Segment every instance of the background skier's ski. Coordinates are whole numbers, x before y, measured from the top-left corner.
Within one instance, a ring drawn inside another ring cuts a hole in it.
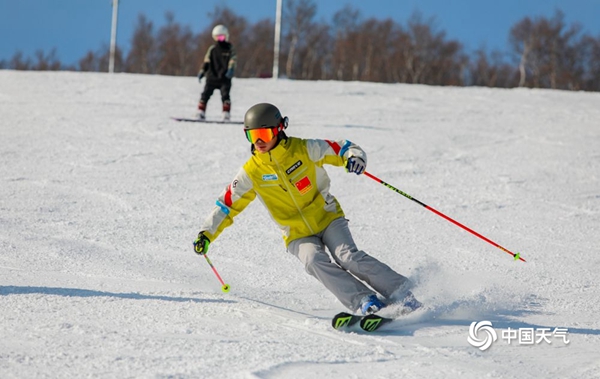
[[[187,118],[171,117],[171,119],[172,119],[179,122],[189,122],[206,123],[227,124],[243,124],[243,121],[234,121],[214,120],[204,120],[192,118]]]

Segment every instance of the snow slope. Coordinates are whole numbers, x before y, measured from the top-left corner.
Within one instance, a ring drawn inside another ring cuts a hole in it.
[[[249,155],[249,147],[239,125],[208,125],[172,122],[168,116],[192,116],[201,87],[194,78],[115,74],[56,72],[19,72],[3,70],[0,75],[0,378],[9,378],[525,378],[600,378],[600,294],[598,290],[600,211],[600,94],[526,89],[457,88],[346,82],[307,82],[235,79],[232,94],[234,119],[242,120],[245,110],[257,102],[274,102],[290,120],[289,134],[307,138],[349,138],[369,153],[369,172],[524,257],[527,263],[513,261],[511,256],[370,179],[346,174],[343,169],[331,167],[332,189],[346,211],[357,245],[417,282],[415,293],[429,308],[370,335],[338,332],[330,327],[330,317],[344,308],[286,252],[278,232],[262,206],[255,201],[211,247],[210,259],[232,289],[225,295],[206,261],[192,252],[192,241],[215,200]],[[529,345],[501,338],[510,330],[568,328],[568,344],[557,338]],[[471,322],[490,320],[499,339],[484,352],[467,343]],[[219,93],[209,102],[208,117],[218,117]]]

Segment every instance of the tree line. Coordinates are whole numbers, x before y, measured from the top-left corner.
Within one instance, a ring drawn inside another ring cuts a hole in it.
[[[584,33],[580,24],[566,24],[564,13],[558,9],[552,17],[526,17],[514,24],[508,34],[510,52],[487,51],[481,47],[469,56],[460,41],[448,38],[445,32],[437,29],[433,18],[425,19],[415,12],[403,26],[391,19],[363,18],[359,10],[347,5],[337,12],[330,23],[316,21],[317,7],[315,0],[287,0],[283,11],[279,71],[281,76],[299,80],[330,80],[396,83],[413,83],[433,85],[548,88],[572,90],[600,91],[600,38]],[[189,27],[177,23],[172,12],[166,13],[166,23],[158,29],[142,13],[138,17],[127,54],[117,47],[114,71],[121,72],[185,76],[196,76],[207,48],[212,44],[211,31],[213,26],[220,23],[227,26],[238,57],[237,77],[270,77],[272,72],[274,44],[274,21],[268,18],[252,23],[228,7],[217,6],[208,16],[211,22],[209,27],[197,34],[193,33]],[[89,51],[73,66],[65,66],[60,62],[54,49],[47,53],[37,51],[33,60],[18,52],[9,60],[0,61],[0,67],[19,70],[53,70],[108,71],[109,49],[106,45],[95,51]]]

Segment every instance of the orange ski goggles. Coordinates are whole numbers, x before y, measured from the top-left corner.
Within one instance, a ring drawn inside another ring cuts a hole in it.
[[[251,129],[245,129],[246,136],[249,142],[253,144],[257,142],[259,139],[266,143],[270,142],[279,132],[279,126],[274,127],[263,128]]]

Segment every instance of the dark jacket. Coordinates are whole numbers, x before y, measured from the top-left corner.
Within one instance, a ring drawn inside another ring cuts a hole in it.
[[[219,42],[209,47],[206,53],[201,71],[205,73],[207,81],[216,82],[227,81],[231,79],[226,77],[226,74],[229,69],[235,70],[236,62],[236,53],[232,44],[225,41],[223,42]]]

